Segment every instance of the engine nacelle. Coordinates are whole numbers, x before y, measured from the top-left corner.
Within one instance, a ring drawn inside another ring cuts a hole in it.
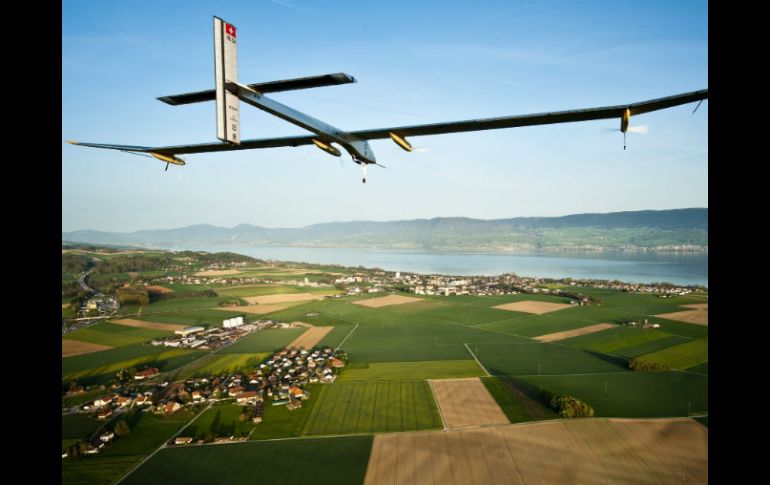
[[[154,152],[148,152],[151,156],[164,162],[173,164],[178,165],[185,165],[186,163],[185,161],[173,155]]]
[[[623,113],[622,117],[621,118],[621,126],[620,128],[621,132],[626,133],[628,129],[630,121],[631,113],[630,114],[630,109],[627,108]]]
[[[406,151],[410,152],[413,151],[413,147],[405,138],[398,135],[394,133],[390,132],[389,134],[392,140],[399,146]]]
[[[316,139],[312,139],[313,142],[317,147],[325,152],[337,157],[341,156],[341,151],[329,143],[328,144]]]

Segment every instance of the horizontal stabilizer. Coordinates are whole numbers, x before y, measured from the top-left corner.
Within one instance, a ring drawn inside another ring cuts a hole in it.
[[[354,77],[344,73],[330,74],[283,80],[252,84],[247,85],[251,88],[261,93],[268,93],[311,88],[337,85],[357,82]],[[165,96],[157,98],[161,101],[174,106],[215,100],[215,90],[210,90]]]

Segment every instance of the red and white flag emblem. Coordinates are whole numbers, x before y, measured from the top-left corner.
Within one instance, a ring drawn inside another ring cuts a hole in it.
[[[226,23],[225,24],[225,28],[226,34],[227,34],[233,37],[236,37],[236,29],[233,25]]]

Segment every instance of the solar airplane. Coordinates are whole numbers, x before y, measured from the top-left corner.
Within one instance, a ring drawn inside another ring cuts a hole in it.
[[[215,70],[215,89],[160,97],[159,100],[173,106],[210,101],[216,101],[217,138],[222,142],[156,147],[74,142],[67,142],[76,145],[117,150],[154,157],[166,163],[166,171],[170,164],[182,165],[186,163],[179,155],[253,149],[313,145],[338,158],[342,153],[334,144],[341,146],[363,170],[363,182],[366,183],[366,167],[371,164],[379,164],[367,140],[389,138],[406,151],[414,150],[407,137],[443,134],[615,118],[620,120],[620,132],[626,137],[632,116],[690,103],[699,102],[693,113],[708,96],[708,88],[640,102],[602,107],[449,122],[352,131],[342,130],[265,96],[269,93],[336,85],[357,82],[351,75],[338,73],[245,85],[238,82],[237,61],[237,30],[233,25],[214,16]],[[296,125],[312,133],[287,137],[241,140],[239,108],[241,101]]]

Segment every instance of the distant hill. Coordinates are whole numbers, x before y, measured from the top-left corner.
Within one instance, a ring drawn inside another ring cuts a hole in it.
[[[492,220],[485,220],[457,217],[380,222],[368,221],[334,222],[313,225],[301,228],[267,228],[245,224],[229,228],[204,224],[172,229],[144,230],[128,233],[113,233],[87,230],[62,233],[62,241],[156,248],[185,248],[193,246],[224,246],[231,247],[266,246],[333,247],[451,251],[553,251],[576,250],[708,250],[708,208],[692,208],[654,211],[635,211],[598,214],[580,214],[557,217],[528,217]]]

